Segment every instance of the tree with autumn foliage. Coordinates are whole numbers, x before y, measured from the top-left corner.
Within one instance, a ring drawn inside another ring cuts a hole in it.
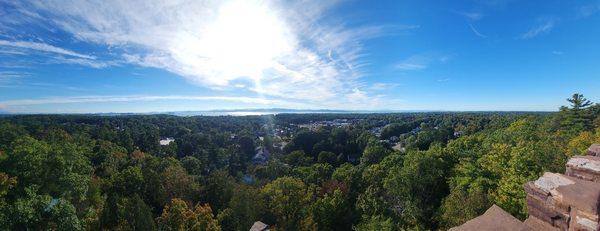
[[[184,201],[175,197],[169,204],[165,206],[161,215],[157,218],[158,230],[179,231],[184,231],[188,230],[197,231],[220,231],[221,229],[218,222],[214,216],[209,205],[201,205],[199,204],[192,208]]]

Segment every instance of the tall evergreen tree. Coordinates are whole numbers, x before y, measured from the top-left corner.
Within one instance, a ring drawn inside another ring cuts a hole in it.
[[[593,103],[581,94],[575,93],[571,98],[566,99],[570,103],[570,107],[561,107],[562,120],[561,124],[564,129],[572,131],[576,134],[577,133],[585,130],[589,130],[593,125],[594,117],[590,107]]]

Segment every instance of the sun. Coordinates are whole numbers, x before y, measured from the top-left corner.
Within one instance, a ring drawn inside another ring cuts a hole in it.
[[[190,61],[190,68],[198,67],[204,70],[210,70],[212,76],[219,76],[219,80],[224,84],[232,80],[240,78],[248,78],[254,81],[259,82],[265,70],[272,68],[279,58],[294,50],[296,40],[290,28],[274,7],[263,1],[233,0],[224,3],[219,7],[212,21],[195,33],[181,35],[178,41],[180,60]]]

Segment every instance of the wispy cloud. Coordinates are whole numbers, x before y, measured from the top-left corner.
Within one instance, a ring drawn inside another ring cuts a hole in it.
[[[600,12],[600,1],[596,1],[596,2],[591,3],[578,8],[577,11],[578,16],[581,17],[588,17]]]
[[[477,36],[483,38],[487,38],[487,36],[481,33],[470,23],[469,22],[469,26],[473,33]]]
[[[539,24],[535,26],[528,31],[522,35],[521,34],[520,38],[525,39],[530,39],[536,37],[540,35],[549,33],[554,27],[556,22],[554,20],[548,19],[550,20],[544,20]]]
[[[386,83],[376,82],[378,83],[373,83],[369,88],[370,90],[377,91],[387,90],[392,89],[401,85],[397,83]]]
[[[554,50],[556,51],[552,51],[552,54],[557,55],[562,55],[565,53],[562,51],[558,51]]]
[[[75,58],[71,58],[63,57],[57,56],[59,57],[53,57],[53,59],[51,59],[50,63],[67,64],[73,64],[91,67],[96,69],[105,68],[113,66],[117,66],[123,62],[119,60],[114,60],[104,61],[91,59]]]
[[[7,84],[12,84],[19,81],[19,79],[23,78],[24,77],[30,76],[31,74],[26,72],[12,71],[0,71],[0,87],[7,87]]]
[[[476,11],[471,12],[463,11],[454,11],[455,13],[464,17],[465,17],[470,20],[475,21],[482,19],[484,15],[483,13]]]
[[[407,62],[403,62],[395,65],[395,68],[402,70],[419,70],[427,68],[427,66],[423,64],[413,63]]]
[[[0,71],[0,79],[17,78],[26,77],[24,76],[29,76],[30,74],[25,72],[9,71]]]
[[[446,63],[450,58],[449,56],[440,54],[428,53],[423,54],[415,55],[401,61],[395,64],[394,68],[401,70],[410,71],[422,70],[428,68],[430,64],[436,63]]]
[[[215,89],[243,88],[264,96],[293,100],[299,99],[318,105],[328,101],[344,99],[346,95],[355,93],[360,88],[358,79],[365,75],[364,68],[369,62],[363,45],[367,40],[397,31],[418,29],[416,25],[370,25],[349,27],[327,16],[327,11],[339,2],[334,0],[318,1],[261,1],[257,0],[199,1],[144,1],[140,0],[126,1],[112,0],[91,2],[87,1],[64,0],[34,1],[20,8],[33,10],[58,28],[71,34],[79,41],[107,46],[114,52],[119,53],[122,61],[138,65],[163,69],[180,75],[194,83]],[[60,61],[99,68],[113,64],[92,60],[96,57],[65,50],[53,49],[51,51],[76,57]],[[242,86],[239,81],[251,83]]]
[[[96,57],[90,55],[82,54],[77,52],[62,48],[47,44],[43,43],[36,42],[20,41],[14,41],[0,40],[0,46],[6,47],[10,47],[26,49],[34,50],[38,51],[51,53],[64,55],[81,58],[88,59],[95,59]]]
[[[120,60],[99,60],[96,56],[84,54],[67,49],[41,42],[0,40],[0,56],[6,56],[10,57],[19,56],[33,56],[42,55],[47,59],[45,60],[34,61],[37,59],[28,59],[29,62],[33,62],[36,64],[72,64],[86,66],[94,68],[104,68],[122,63]],[[18,59],[14,61],[18,63],[25,61],[25,59]]]

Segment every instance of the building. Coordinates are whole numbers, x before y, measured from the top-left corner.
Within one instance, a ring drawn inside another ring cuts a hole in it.
[[[160,145],[163,146],[169,145],[170,143],[175,141],[175,139],[173,138],[163,138],[165,139],[161,139],[159,142]]]
[[[269,231],[269,226],[260,221],[256,221],[252,226],[249,231]]]
[[[270,153],[266,148],[262,147],[258,147],[255,151],[256,151],[256,153],[252,159],[252,161],[256,164],[262,164],[266,162],[270,159]]]

